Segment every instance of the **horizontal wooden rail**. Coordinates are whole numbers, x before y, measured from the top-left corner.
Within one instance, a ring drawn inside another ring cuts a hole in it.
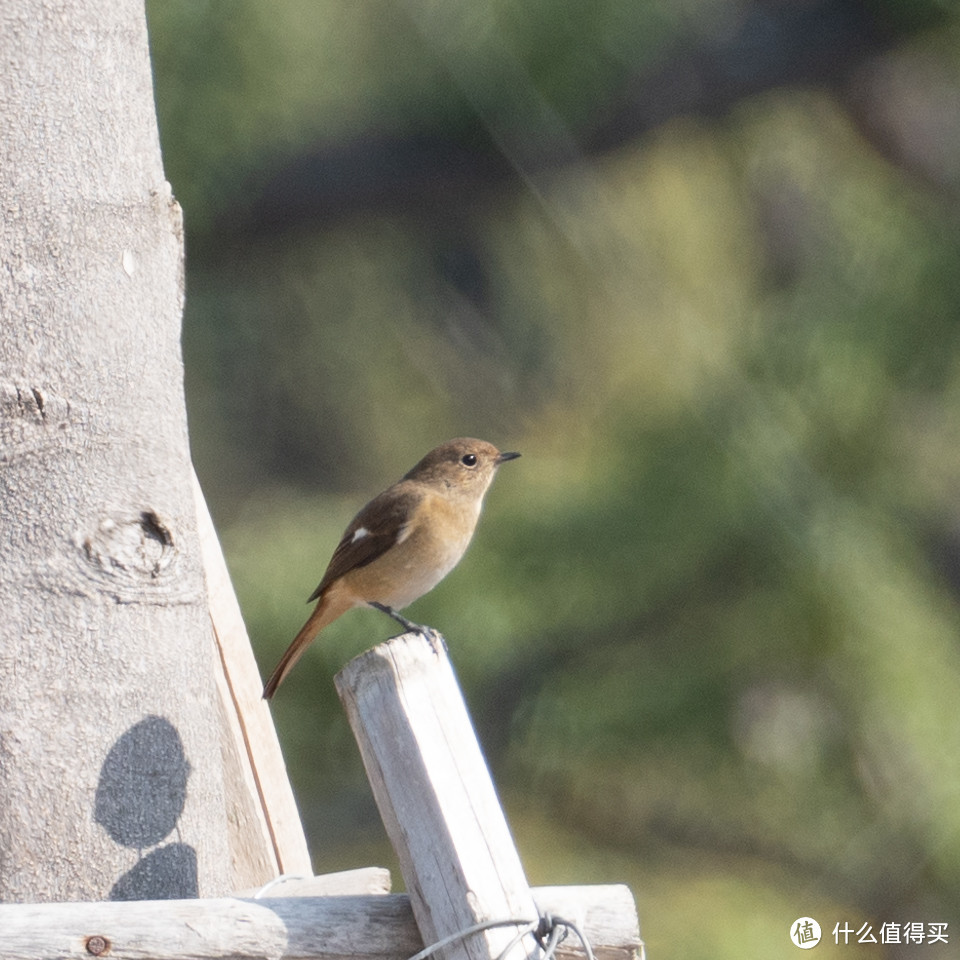
[[[407,895],[400,894],[371,896],[267,897],[260,899],[225,899],[29,904],[0,904],[0,955],[6,960],[58,960],[99,956],[117,960],[248,960],[404,960],[423,948]],[[635,960],[639,950],[638,922],[632,894],[625,885],[533,888],[538,911],[574,921],[589,940],[597,960]],[[568,960],[586,957],[577,938],[571,935],[561,944],[557,955]]]

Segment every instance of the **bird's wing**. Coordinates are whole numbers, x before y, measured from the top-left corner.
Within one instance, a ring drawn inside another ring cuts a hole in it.
[[[381,494],[368,503],[352,520],[332,556],[321,582],[310,597],[308,603],[318,599],[328,585],[353,569],[364,566],[374,561],[397,543],[402,541],[409,532],[409,522],[421,498],[417,492],[401,490],[394,487]]]

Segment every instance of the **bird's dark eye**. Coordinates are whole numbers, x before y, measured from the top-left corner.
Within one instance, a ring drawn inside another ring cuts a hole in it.
[[[468,467],[474,467],[477,463],[477,457],[474,453],[469,453],[461,456],[461,463]]]

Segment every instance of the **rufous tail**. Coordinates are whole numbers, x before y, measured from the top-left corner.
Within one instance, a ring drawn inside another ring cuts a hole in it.
[[[323,594],[312,613],[283,655],[264,687],[263,699],[271,699],[277,688],[310,644],[321,630],[355,605],[356,601],[343,590],[335,589],[341,584],[333,583]]]

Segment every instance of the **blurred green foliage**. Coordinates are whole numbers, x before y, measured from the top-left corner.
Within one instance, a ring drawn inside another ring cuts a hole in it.
[[[534,883],[630,881],[651,956],[717,959],[789,955],[786,931],[797,915],[815,915],[828,932],[836,921],[949,921],[960,938],[960,638],[957,488],[960,480],[960,110],[960,46],[953,16],[928,6],[923,29],[895,3],[870,8],[902,30],[837,87],[784,82],[736,99],[719,117],[685,111],[596,154],[573,147],[683,43],[720,48],[746,13],[724,0],[696,4],[491,0],[473,5],[402,2],[151,2],[148,6],[165,162],[188,222],[188,294],[184,338],[193,447],[262,667],[268,670],[308,613],[304,604],[352,512],[439,441],[466,433],[524,453],[495,483],[474,545],[457,571],[410,613],[444,631]],[[330,677],[348,658],[393,631],[379,613],[357,612],[332,625],[281,689],[274,711],[319,871],[390,858]],[[396,144],[424,133],[469,147],[477,116],[518,170],[438,197],[318,213],[261,235],[237,229],[254,200],[298,158],[367,139]],[[563,143],[568,162],[523,166],[525,124]],[[949,956],[930,944],[911,952],[822,944],[846,957]],[[863,102],[883,92],[886,140]]]

